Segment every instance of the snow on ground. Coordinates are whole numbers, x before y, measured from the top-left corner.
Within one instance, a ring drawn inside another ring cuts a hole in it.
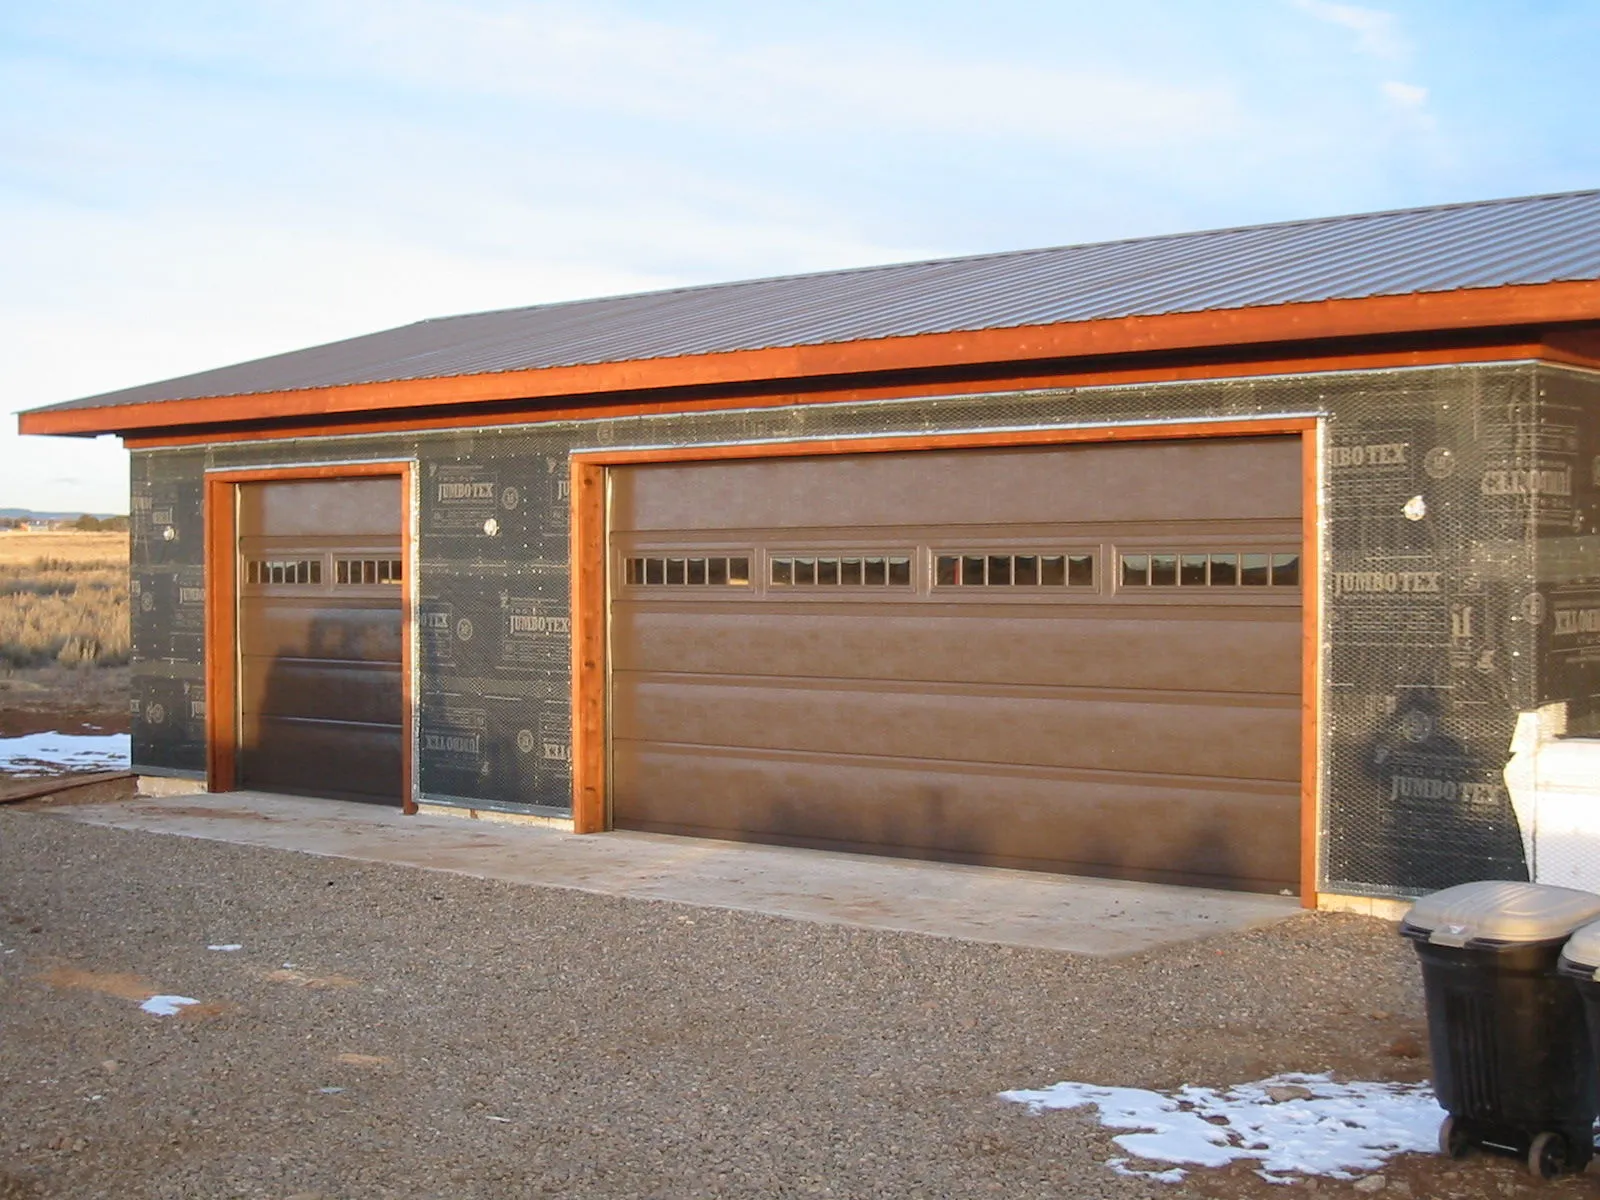
[[[175,1016],[185,1007],[198,1004],[197,999],[176,995],[152,995],[140,1004],[140,1008],[147,1013],[159,1016]]]
[[[1256,1159],[1258,1175],[1271,1182],[1288,1182],[1296,1175],[1323,1175],[1347,1180],[1357,1172],[1377,1170],[1392,1154],[1436,1151],[1438,1128],[1445,1115],[1427,1084],[1336,1083],[1327,1075],[1287,1074],[1223,1089],[1184,1086],[1171,1093],[1063,1082],[1044,1089],[1006,1091],[1000,1098],[1028,1105],[1034,1111],[1095,1106],[1103,1127],[1132,1131],[1113,1138],[1133,1159],[1182,1165],[1160,1171],[1131,1166],[1127,1158],[1114,1158],[1106,1164],[1115,1172],[1177,1183],[1186,1176],[1182,1166],[1220,1167],[1239,1159]]]
[[[231,943],[229,944],[211,944],[206,947],[209,951],[231,952],[235,952],[243,949],[242,944]]]
[[[37,733],[13,738],[0,738],[0,772],[19,777],[44,776],[59,773],[62,768],[73,770],[108,770],[127,769],[130,759],[130,739],[128,734],[80,735],[53,733]]]

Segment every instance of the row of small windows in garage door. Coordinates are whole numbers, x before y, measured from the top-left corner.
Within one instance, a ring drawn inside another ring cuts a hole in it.
[[[1291,550],[1247,550],[1114,552],[1120,588],[1222,588],[1245,587],[1296,588],[1300,582],[1300,554]],[[1097,551],[1005,553],[929,551],[933,588],[1095,589],[1099,576]],[[772,553],[766,556],[766,582],[770,588],[912,588],[916,553],[907,551],[880,555]],[[750,587],[753,553],[727,556],[630,555],[624,559],[624,583],[630,587]]]
[[[324,577],[324,559],[317,558],[247,559],[244,565],[244,582],[249,585],[291,584],[296,585],[322,585]],[[386,558],[352,558],[336,557],[333,561],[333,577],[335,584],[343,586],[397,584],[403,581],[403,560]]]

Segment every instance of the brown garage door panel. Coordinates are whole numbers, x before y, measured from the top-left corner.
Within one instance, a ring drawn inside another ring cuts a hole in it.
[[[802,458],[639,467],[613,473],[612,527],[628,531],[727,529],[735,521],[740,528],[895,526],[914,521],[923,525],[1000,525],[1067,521],[1220,520],[1294,516],[1300,509],[1300,446],[1297,438],[1252,438],[977,452],[965,451]]]
[[[258,535],[293,538],[297,540],[324,538],[344,544],[359,545],[364,538],[376,538],[383,545],[397,542],[402,510],[401,484],[397,476],[388,477],[293,481],[245,485],[239,488],[238,529],[242,537]]]
[[[260,656],[290,654],[300,657],[399,664],[403,655],[399,597],[376,597],[354,601],[339,597],[247,597],[252,617],[242,652]]]
[[[1273,892],[1296,887],[1299,850],[1298,793],[1291,785],[1266,793],[1239,787],[1210,788],[1063,779],[975,773],[931,773],[889,764],[832,762],[804,756],[730,757],[651,748],[618,760],[617,792],[638,798],[627,819],[631,829],[890,854],[1163,882]]]
[[[788,678],[891,679],[902,681],[960,681],[1117,688],[1299,694],[1300,611],[1293,608],[1185,610],[1110,616],[1105,606],[1032,608],[1024,612],[897,606],[890,610],[835,606],[777,611],[758,605],[727,607],[652,606],[640,601],[614,605],[613,644],[618,671],[759,674]]]
[[[241,660],[239,682],[241,710],[246,713],[392,725],[401,697],[402,682],[399,665],[330,663],[318,659],[274,658]]]
[[[335,798],[398,800],[402,784],[400,727],[396,725],[365,725],[260,717],[257,737],[244,741],[239,754],[245,780],[268,780],[271,789]]]
[[[647,732],[649,741],[712,747],[725,746],[966,762],[1011,763],[1100,770],[1147,770],[1213,777],[1298,780],[1298,700],[1272,699],[1246,707],[1226,697],[1208,704],[1172,695],[1161,702],[1052,695],[1004,696],[993,689],[961,688],[940,692],[895,690],[892,685],[854,689],[786,687],[779,683],[736,686],[667,681],[617,686],[613,706],[614,739],[619,747]]]
[[[611,802],[617,826],[1275,891],[1297,886],[1300,857],[1301,689],[1300,440],[1278,437],[627,467],[611,472]],[[715,585],[695,556],[748,554],[750,586]],[[846,567],[869,552],[910,558],[903,584]],[[1060,554],[1093,555],[1094,569],[1046,577],[1044,561]],[[1278,571],[1242,576],[1243,553],[1279,555]]]
[[[377,583],[379,562],[388,580],[401,560],[402,500],[398,478],[249,482],[238,487],[240,582],[238,597],[238,779],[242,786],[399,803],[403,786],[403,607],[399,582]],[[351,584],[339,564],[347,559],[373,563],[372,582]]]

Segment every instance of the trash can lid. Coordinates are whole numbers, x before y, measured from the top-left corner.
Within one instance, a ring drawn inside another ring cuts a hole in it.
[[[1586,971],[1595,972],[1600,971],[1600,920],[1584,926],[1576,931],[1563,949],[1561,956],[1562,960]]]
[[[1413,907],[1402,925],[1402,933],[1439,945],[1464,946],[1471,942],[1499,944],[1533,943],[1565,940],[1574,930],[1600,918],[1600,895],[1575,889],[1512,881],[1481,881],[1454,886],[1421,898]]]

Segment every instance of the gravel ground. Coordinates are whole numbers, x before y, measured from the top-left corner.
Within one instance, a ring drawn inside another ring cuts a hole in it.
[[[1109,1137],[1082,1113],[1031,1114],[994,1094],[1066,1079],[1150,1087],[1243,1082],[1290,1069],[1369,1079],[1420,1079],[1421,996],[1410,951],[1382,921],[1310,913],[1272,928],[1110,961],[627,900],[82,825],[43,814],[0,809],[0,1200],[24,1197],[701,1197],[1073,1197],[1359,1195],[1351,1183],[1323,1180],[1272,1188],[1245,1171],[1197,1171],[1181,1186],[1113,1176]],[[1581,1179],[1537,1186],[1510,1160],[1416,1157],[1389,1169],[1384,1195],[1563,1198],[1589,1194]],[[182,1017],[150,1017],[133,1000],[152,989],[202,1000]]]

